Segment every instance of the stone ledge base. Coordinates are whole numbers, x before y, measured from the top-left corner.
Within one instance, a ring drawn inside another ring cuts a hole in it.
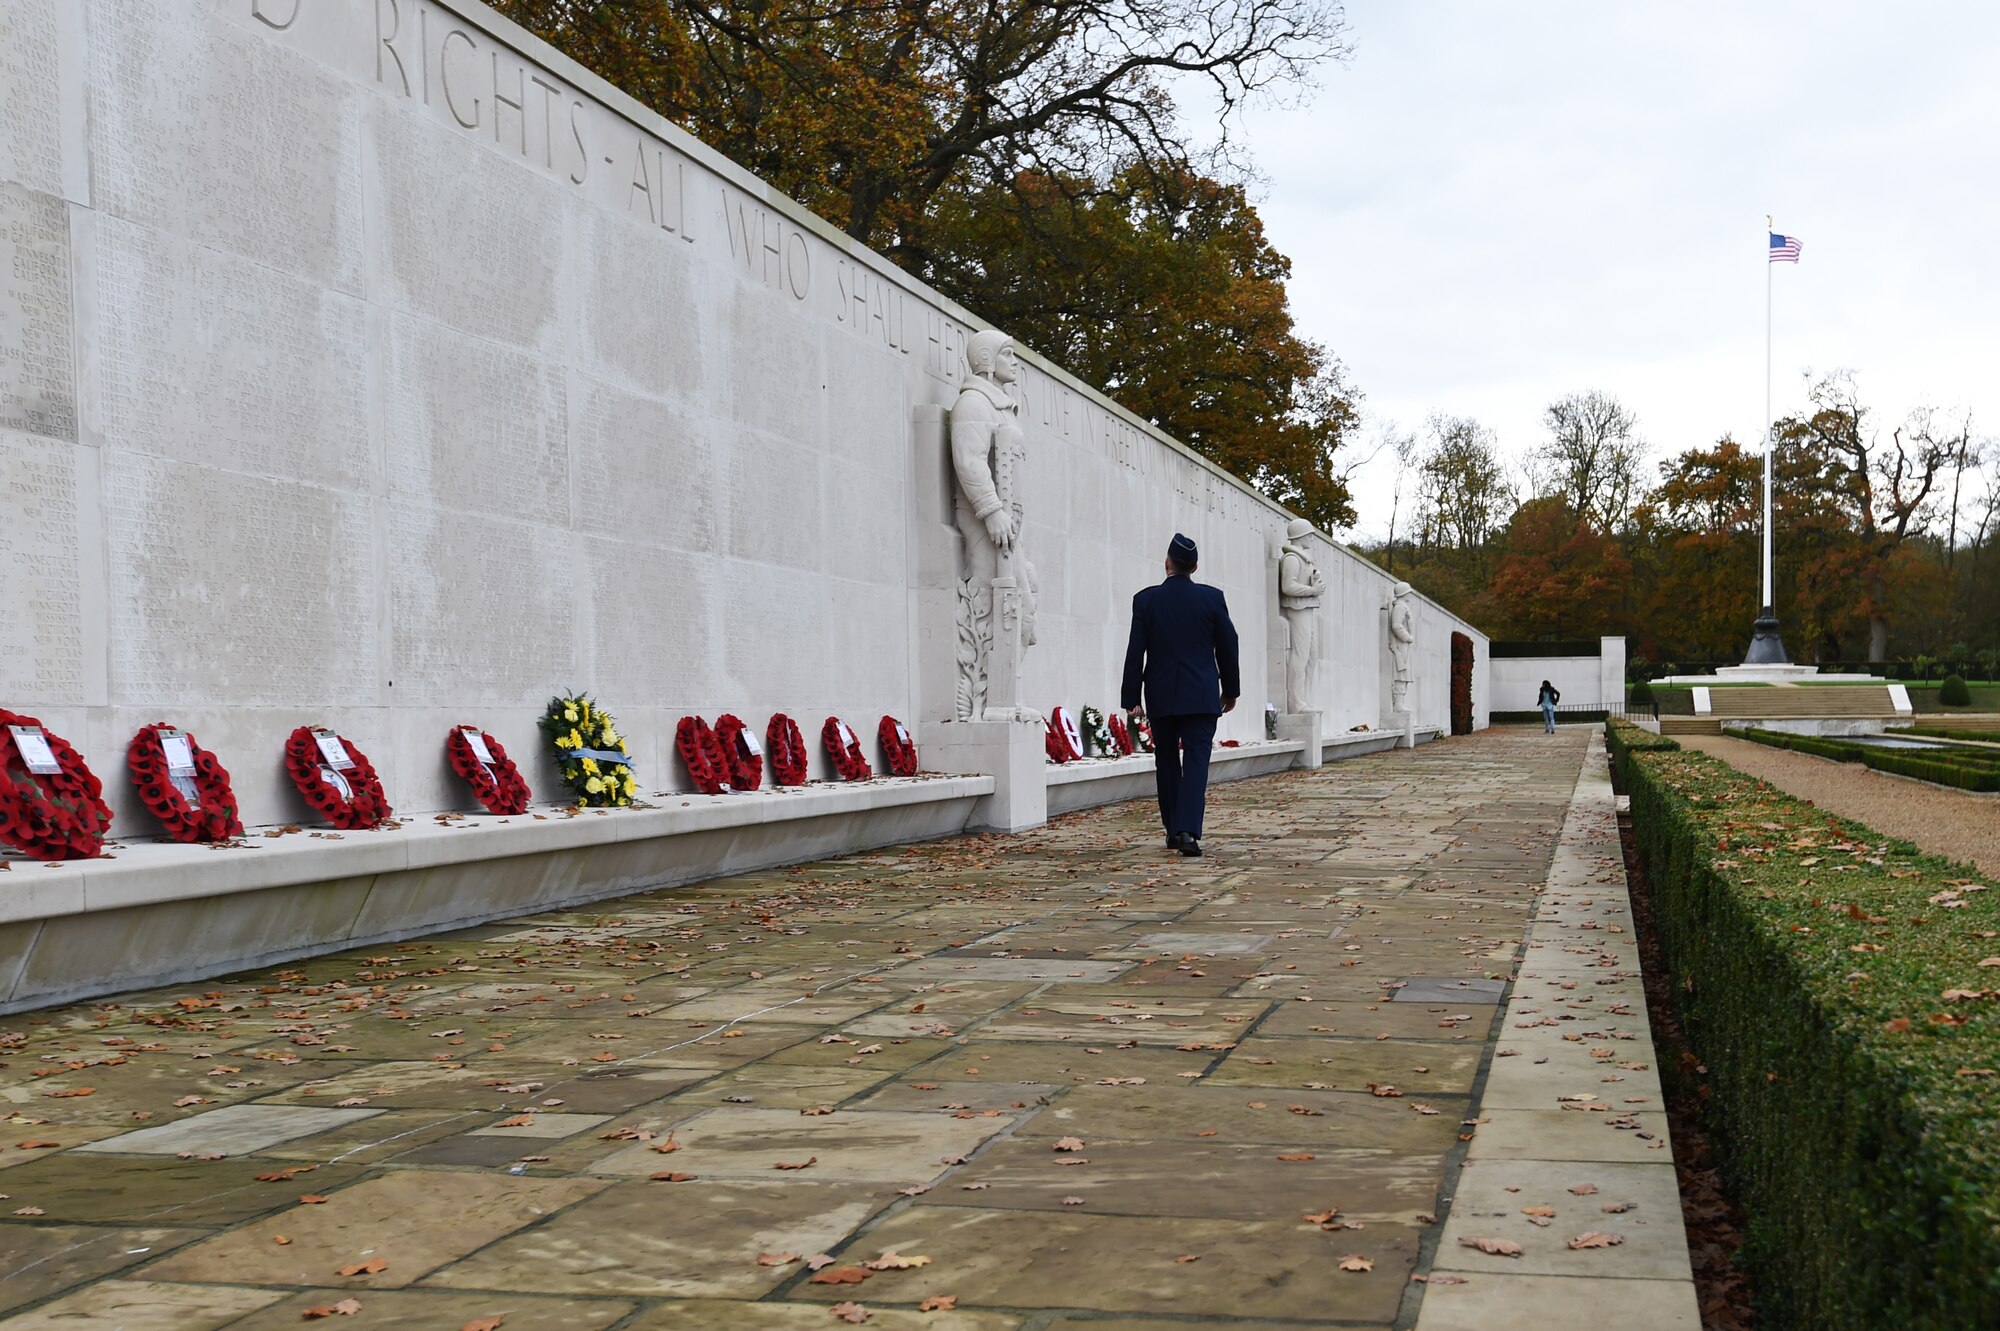
[[[1049,816],[1140,798],[1153,798],[1156,794],[1153,755],[1141,752],[1127,757],[1086,759],[1047,767],[1047,803]],[[1210,785],[1286,770],[1295,765],[1303,746],[1295,741],[1262,741],[1231,748],[1215,747],[1210,758]]]
[[[571,813],[560,808],[512,818],[470,817],[448,826],[424,818],[391,830],[312,838],[304,832],[223,849],[162,843],[119,845],[111,858],[46,866],[18,859],[0,881],[0,1014],[193,979],[728,874],[960,833],[995,785],[991,776],[930,777],[711,796],[666,797],[667,807]]]

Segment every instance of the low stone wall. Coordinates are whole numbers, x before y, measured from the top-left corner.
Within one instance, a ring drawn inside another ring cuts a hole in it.
[[[513,818],[477,817],[416,821],[382,831],[251,836],[245,844],[219,847],[157,843],[123,845],[104,859],[18,867],[0,885],[0,1013],[202,977],[701,879],[959,833],[995,786],[991,776],[927,777],[716,796],[684,795],[665,807],[532,813]]]
[[[1141,752],[1127,757],[1087,759],[1049,767],[1047,775],[1047,809],[1050,816],[1155,795],[1154,756]],[[1210,785],[1286,770],[1296,765],[1304,746],[1297,742],[1246,743],[1234,748],[1216,748],[1211,755]]]

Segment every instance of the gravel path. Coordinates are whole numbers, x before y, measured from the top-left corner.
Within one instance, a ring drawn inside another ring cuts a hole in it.
[[[1684,747],[1698,749],[1834,813],[1863,822],[1880,831],[1913,842],[1926,850],[1971,862],[1988,875],[2000,876],[2000,797],[1961,792],[1807,754],[1776,749],[1731,737],[1679,736]]]

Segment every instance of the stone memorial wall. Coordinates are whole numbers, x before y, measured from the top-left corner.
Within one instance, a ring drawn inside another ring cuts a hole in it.
[[[679,715],[791,713],[811,734],[833,713],[870,735],[883,713],[928,726],[954,716],[958,559],[948,415],[965,379],[969,316],[471,0],[0,0],[0,564],[5,565],[0,706],[35,712],[93,760],[127,835],[151,831],[120,774],[125,743],[144,722],[186,725],[233,770],[247,822],[293,821],[304,808],[282,779],[281,743],[301,723],[331,725],[371,754],[399,812],[469,806],[443,754],[448,727],[482,725],[522,758],[538,794],[556,787],[534,721],[551,693],[587,689],[618,716],[646,790],[682,787],[671,738]],[[1020,549],[1035,571],[1035,643],[1020,660],[1024,706],[1115,706],[1131,593],[1153,579],[1174,530],[1201,543],[1204,579],[1225,588],[1242,635],[1246,697],[1220,737],[1261,739],[1265,702],[1286,710],[1277,563],[1288,514],[1021,348]],[[1324,581],[1312,695],[1328,735],[1380,724],[1388,703],[1387,577],[1337,544],[1306,536]],[[1410,710],[1418,727],[1448,726],[1448,634],[1475,631],[1419,597]]]

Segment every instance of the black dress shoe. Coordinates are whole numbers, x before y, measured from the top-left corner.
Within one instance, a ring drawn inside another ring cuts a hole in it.
[[[1165,837],[1165,845],[1168,850],[1178,850],[1180,846],[1182,835],[1178,833],[1168,833]]]
[[[1191,858],[1202,857],[1204,853],[1197,839],[1190,834],[1182,834],[1178,848],[1182,856]]]

